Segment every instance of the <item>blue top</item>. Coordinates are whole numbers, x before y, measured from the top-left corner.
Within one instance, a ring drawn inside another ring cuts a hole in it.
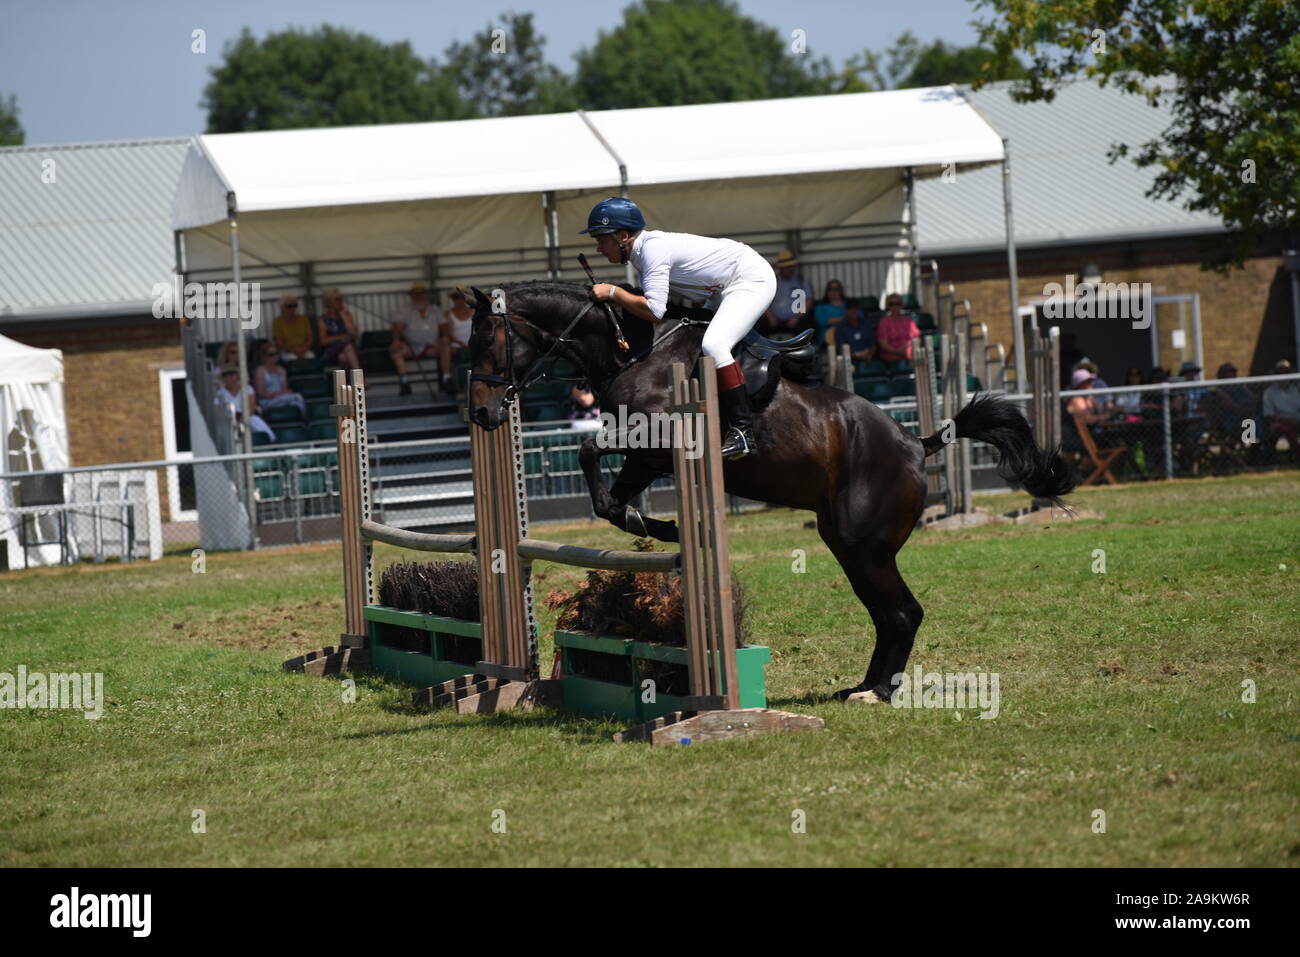
[[[823,303],[816,306],[814,316],[817,325],[819,338],[822,338],[829,327],[831,318],[843,317],[846,311],[844,304],[836,305],[828,303]]]
[[[859,319],[856,327],[847,320],[837,325],[835,331],[835,344],[837,348],[843,345],[848,345],[854,354],[877,345],[877,338],[874,324],[864,319]]]

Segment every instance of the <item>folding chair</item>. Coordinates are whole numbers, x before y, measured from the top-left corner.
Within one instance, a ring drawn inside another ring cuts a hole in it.
[[[1121,455],[1128,450],[1127,446],[1099,449],[1088,427],[1081,414],[1075,412],[1072,417],[1085,453],[1091,461],[1093,470],[1080,485],[1100,484],[1099,479],[1104,477],[1109,484],[1121,484],[1110,470],[1111,464]]]

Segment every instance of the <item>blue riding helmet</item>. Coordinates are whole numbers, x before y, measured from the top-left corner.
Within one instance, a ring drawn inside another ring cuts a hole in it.
[[[580,232],[584,234],[600,235],[610,233],[623,229],[633,232],[645,229],[645,219],[636,204],[629,199],[620,197],[611,197],[599,203],[591,210],[588,220],[588,227]]]

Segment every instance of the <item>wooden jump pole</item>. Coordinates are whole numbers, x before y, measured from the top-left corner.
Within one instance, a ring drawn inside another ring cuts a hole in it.
[[[685,702],[688,711],[730,710],[739,709],[739,690],[736,675],[736,643],[725,514],[725,499],[715,365],[710,357],[700,359],[698,379],[689,378],[684,363],[674,363],[671,368],[672,412],[679,415],[673,422],[673,451],[677,488],[678,520],[688,653],[689,694]]]

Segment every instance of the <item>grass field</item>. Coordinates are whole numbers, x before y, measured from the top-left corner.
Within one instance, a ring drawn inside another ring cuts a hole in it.
[[[466,717],[412,711],[407,687],[361,675],[355,703],[345,703],[340,681],[282,673],[284,658],[333,641],[343,625],[337,547],[211,554],[202,575],[180,556],[153,563],[46,569],[0,575],[0,671],[104,672],[104,715],[94,722],[73,711],[0,710],[0,865],[972,865],[1297,866],[1300,850],[1300,473],[1080,491],[1074,500],[1105,517],[1071,524],[917,533],[899,563],[927,613],[912,660],[930,671],[998,672],[1000,715],[836,704],[825,696],[862,678],[872,645],[869,620],[802,513],[775,510],[730,518],[732,560],[751,597],[751,639],[774,648],[767,684],[772,705],[825,717],[826,731],[676,749],[612,744],[613,723],[552,712]],[[548,539],[626,547],[627,538],[603,525],[546,528]],[[537,594],[579,581],[578,570],[539,565]],[[794,549],[807,551],[807,572],[793,573]],[[980,504],[1021,505],[1025,496],[998,496]],[[1257,688],[1254,704],[1241,700],[1247,679]],[[1105,811],[1105,833],[1093,831],[1095,810]],[[1105,574],[1094,572],[1096,548],[1105,551]],[[193,833],[194,811],[205,815],[205,833]]]

